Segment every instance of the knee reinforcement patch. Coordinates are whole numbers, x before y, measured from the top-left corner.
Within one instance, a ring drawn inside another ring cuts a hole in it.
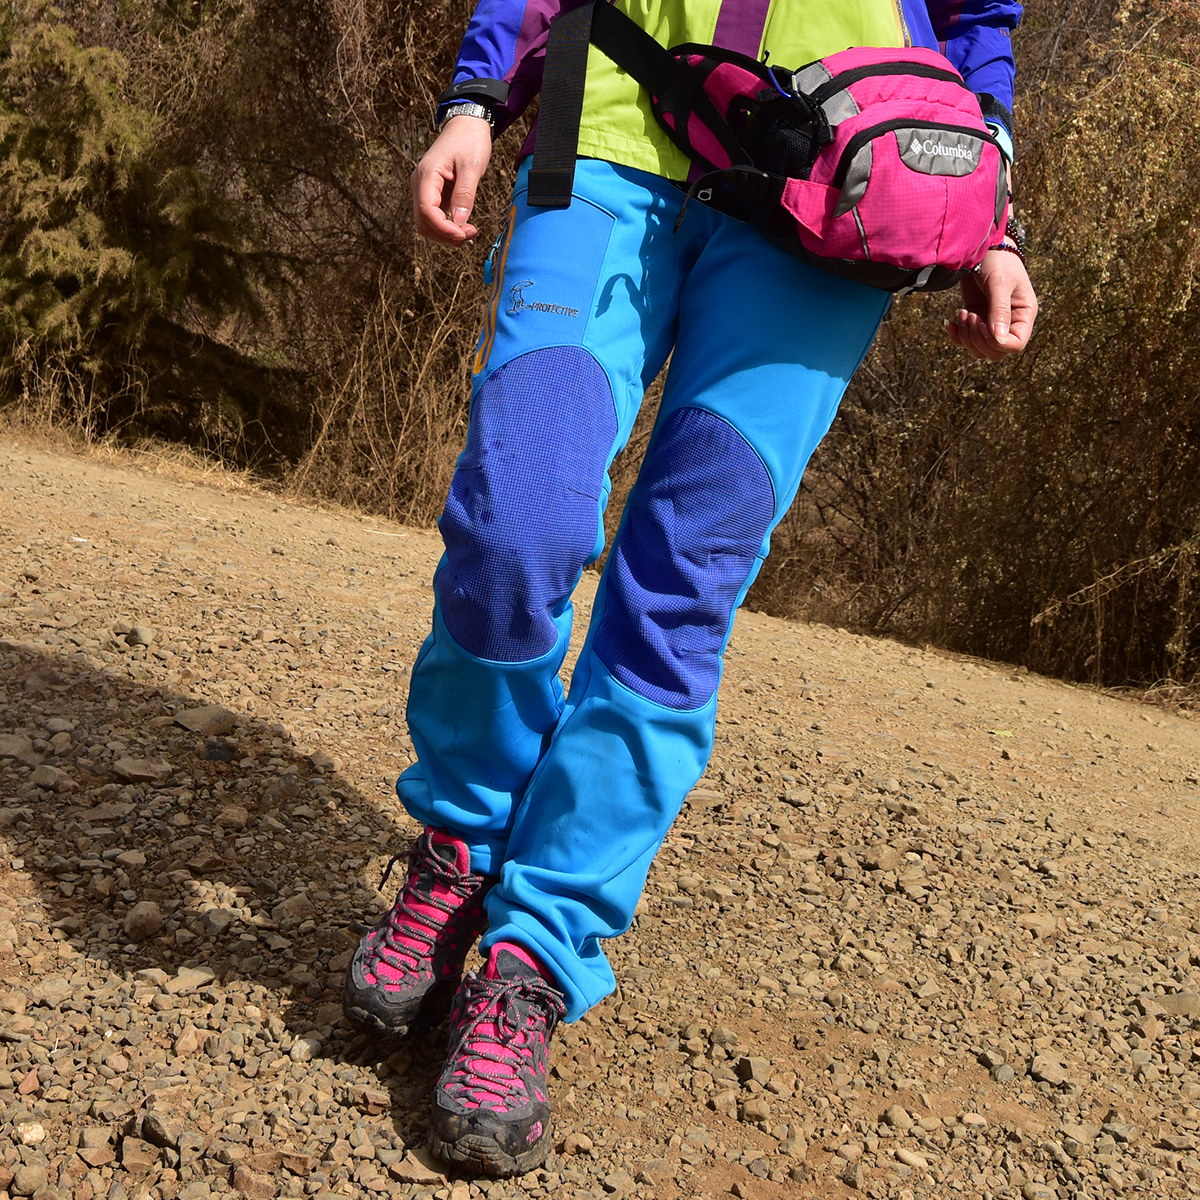
[[[683,409],[673,414],[657,432],[628,505],[622,528],[608,562],[603,617],[594,642],[595,652],[619,681],[647,699],[677,709],[700,708],[713,696],[720,678],[720,657],[740,591],[750,577],[774,516],[774,495],[768,471],[743,437],[725,421],[701,409]]]
[[[608,379],[593,356],[578,347],[555,347],[530,352],[494,370],[474,396],[466,449],[459,461],[440,523],[447,554],[435,584],[444,620],[453,638],[471,654],[496,661],[517,662],[540,657],[554,646],[557,636],[554,619],[562,610],[584,566],[598,554],[602,544],[600,514],[607,464],[618,428]]]

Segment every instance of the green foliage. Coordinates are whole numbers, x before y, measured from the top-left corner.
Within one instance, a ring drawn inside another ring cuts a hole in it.
[[[148,123],[143,115],[121,104],[118,91],[123,65],[109,52],[81,49],[65,27],[52,25],[10,4],[0,34],[0,215],[2,232],[0,268],[9,338],[37,338],[60,343],[76,340],[100,318],[105,295],[117,296],[128,290],[135,257],[107,237],[108,193],[129,193],[135,168],[148,143]]]

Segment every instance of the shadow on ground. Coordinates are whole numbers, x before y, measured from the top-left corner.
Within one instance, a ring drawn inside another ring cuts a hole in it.
[[[181,973],[196,967],[213,973],[178,993],[222,1009],[227,1026],[251,1000],[260,1008],[250,1021],[277,1022],[278,1044],[367,1068],[387,1087],[397,1131],[406,1145],[423,1142],[428,1100],[444,1047],[444,1030],[426,1030],[392,1045],[361,1034],[342,1018],[340,996],[344,966],[365,925],[382,909],[374,867],[381,853],[403,853],[419,830],[398,810],[387,814],[337,773],[323,755],[303,753],[279,724],[238,714],[213,715],[213,728],[197,733],[176,718],[207,703],[203,698],[117,678],[79,657],[54,657],[22,645],[0,641],[0,831],[15,869],[0,881],[0,896],[13,921],[9,979],[32,994],[30,1036],[42,1041],[58,1019],[104,1007],[106,994],[139,977],[170,992]],[[195,1049],[253,1079],[256,1047],[206,1043],[203,1029]],[[55,940],[67,940],[79,955],[64,959],[53,951]],[[27,931],[45,927],[44,940]]]

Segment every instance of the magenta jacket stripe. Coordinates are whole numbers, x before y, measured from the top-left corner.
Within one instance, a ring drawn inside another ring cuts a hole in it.
[[[742,0],[736,3],[730,3],[726,0],[719,12],[712,44],[757,58],[771,0]]]

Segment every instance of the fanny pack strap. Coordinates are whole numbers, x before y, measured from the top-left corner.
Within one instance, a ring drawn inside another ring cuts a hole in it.
[[[678,59],[608,0],[591,0],[580,7],[559,15],[550,26],[545,57],[538,124],[527,198],[530,206],[560,208],[570,206],[590,44],[595,46],[652,94],[661,126],[676,145],[701,165],[716,169],[715,165],[700,159],[682,136],[691,112],[699,114],[734,162],[746,159],[727,123],[702,90],[703,76]],[[672,116],[674,129],[660,120],[663,115]]]

